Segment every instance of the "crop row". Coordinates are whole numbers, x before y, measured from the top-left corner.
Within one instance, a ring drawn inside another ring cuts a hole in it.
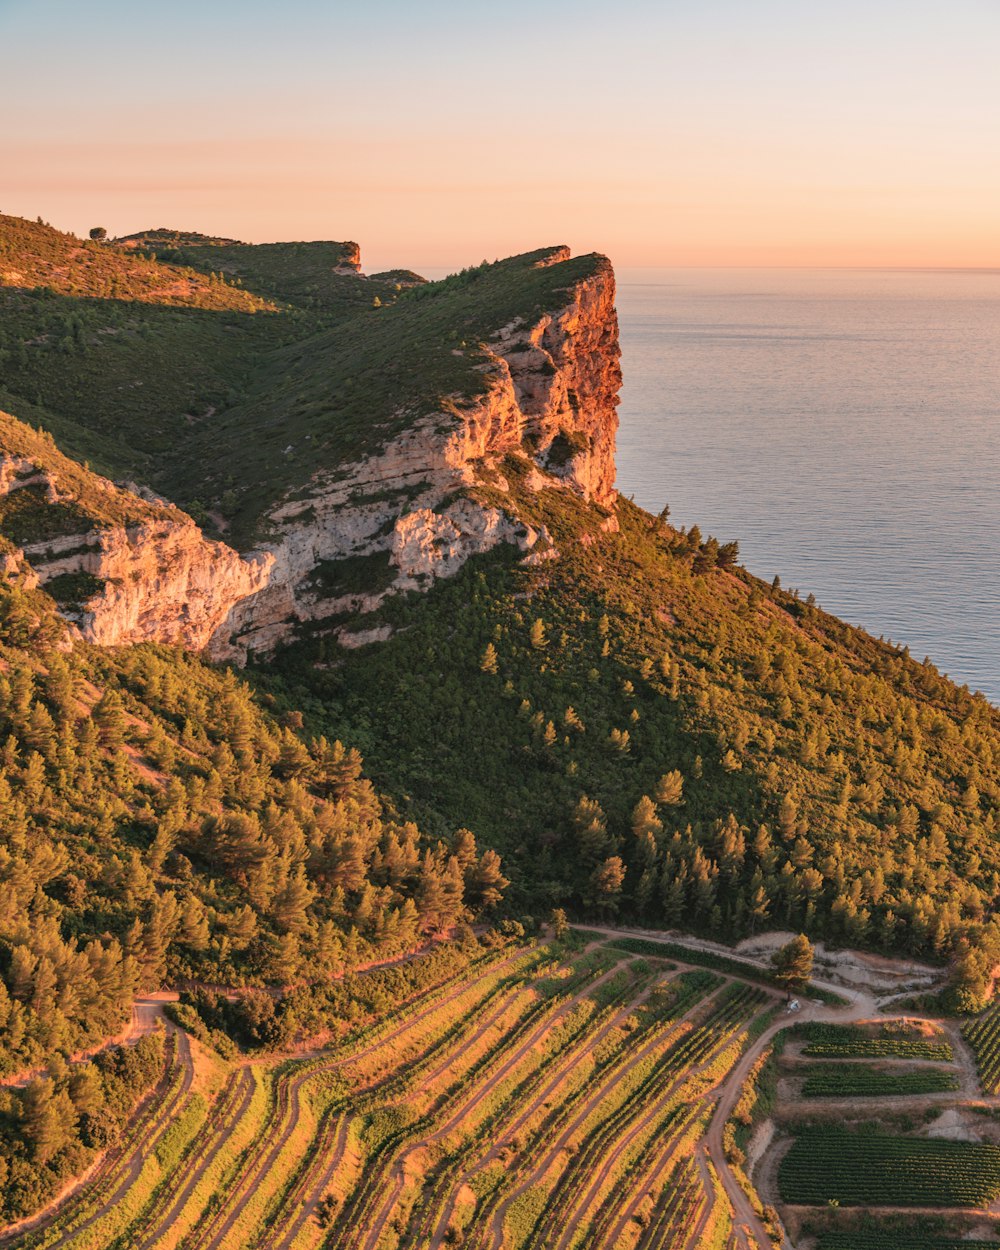
[[[554,1187],[543,1214],[537,1223],[529,1244],[535,1250],[555,1244],[575,1213],[589,1177],[598,1160],[604,1159],[633,1116],[638,1115],[649,1102],[663,1100],[677,1083],[678,1075],[701,1064],[746,1017],[750,1008],[757,1009],[763,998],[761,992],[745,985],[725,992],[715,1012],[702,1024],[676,1041],[618,1107],[598,1121],[581,1143]]]
[[[974,1240],[937,1236],[932,1233],[877,1228],[869,1224],[859,1229],[822,1231],[818,1237],[815,1250],[1000,1250],[1000,1240]]]
[[[565,1094],[520,1147],[515,1160],[498,1175],[478,1206],[467,1244],[474,1250],[499,1243],[497,1229],[506,1222],[536,1181],[547,1172],[553,1158],[595,1117],[594,1107],[605,1108],[624,1097],[630,1084],[647,1078],[665,1041],[672,1045],[679,1035],[677,1023],[718,988],[718,979],[708,972],[685,973],[669,984],[676,989],[673,998],[659,1002],[651,999],[644,1023],[628,1036],[624,1035],[598,1059],[592,1071],[571,1093]],[[538,1217],[531,1217],[522,1240],[526,1240]]]
[[[704,967],[736,977],[742,980],[785,991],[786,985],[765,968],[747,960],[667,940],[661,941],[627,936],[609,940],[606,944],[609,948],[657,958],[673,958],[686,963]],[[847,1002],[843,997],[811,983],[807,991],[810,996],[833,1006],[843,1006]]]
[[[630,971],[623,971],[596,988],[592,997],[600,1007],[596,1013],[581,1011],[558,1043],[555,1053],[550,1054],[512,1090],[508,1091],[503,1101],[479,1127],[477,1132],[439,1167],[414,1210],[414,1217],[400,1244],[419,1248],[433,1243],[436,1230],[442,1230],[450,1213],[459,1175],[475,1158],[485,1142],[495,1143],[511,1132],[512,1121],[523,1123],[540,1099],[550,1093],[606,1022],[615,1019],[626,996],[635,995],[640,986]]]
[[[447,1056],[448,1051],[461,1045],[463,1030],[477,1020],[484,1004],[508,992],[513,977],[502,975],[509,965],[548,969],[554,962],[548,957],[520,954],[499,962],[491,961],[477,981],[442,996],[439,986],[433,1001],[416,1015],[406,1019],[406,1013],[395,1013],[393,1029],[379,1029],[375,1038],[359,1051],[345,1053],[339,1049],[331,1055],[305,1063],[292,1061],[279,1070],[275,1083],[273,1110],[263,1126],[257,1147],[243,1162],[237,1182],[211,1213],[211,1218],[200,1221],[196,1235],[186,1245],[184,1250],[212,1250],[224,1241],[239,1211],[253,1198],[261,1178],[271,1175],[297,1128],[302,1110],[302,1094],[308,1084],[343,1066],[355,1063],[412,1033],[420,1025],[429,1025],[433,1039],[413,1064],[391,1070],[391,1081],[409,1080],[411,1070]],[[292,1174],[279,1196],[279,1201],[297,1190],[297,1176]],[[304,1148],[299,1157],[299,1169],[320,1159]],[[452,1006],[470,999],[457,1023],[449,1013]],[[267,1222],[275,1223],[273,1207]]]
[[[880,1058],[891,1057],[952,1062],[953,1054],[950,1044],[903,1036],[884,1027],[881,1033],[873,1035],[856,1026],[821,1023],[810,1023],[800,1027],[800,1032],[808,1040],[803,1052],[806,1056],[821,1058]]]
[[[822,1063],[808,1066],[804,1071],[805,1078],[802,1089],[803,1097],[876,1097],[917,1095],[958,1090],[959,1086],[958,1076],[948,1069],[932,1067],[903,1071],[875,1067],[862,1063]]]
[[[779,1188],[784,1202],[821,1205],[832,1201],[851,1206],[984,1206],[1000,1196],[1000,1147],[990,1144],[895,1136],[870,1132],[851,1132],[835,1127],[809,1126],[798,1135],[779,1167]]]
[[[605,1190],[603,1198],[586,1231],[584,1243],[588,1246],[604,1246],[612,1250],[619,1245],[630,1214],[647,1191],[659,1191],[678,1158],[690,1160],[695,1138],[700,1137],[705,1127],[705,1109],[693,1091],[685,1087],[677,1115],[672,1108],[656,1125],[651,1139],[640,1149],[632,1152],[631,1161],[614,1174],[612,1185]]]
[[[699,1175],[695,1159],[690,1156],[675,1165],[640,1237],[636,1250],[684,1250],[707,1208],[709,1197]]]
[[[143,1102],[122,1138],[106,1157],[92,1182],[49,1223],[15,1243],[19,1250],[58,1250],[72,1242],[75,1247],[107,1247],[112,1239],[96,1228],[103,1215],[119,1207],[127,1191],[140,1180],[146,1163],[151,1160],[156,1173],[154,1148],[186,1100],[191,1086],[192,1074],[188,1041],[183,1034],[172,1031],[167,1040],[164,1074],[153,1093]]]
[[[338,1250],[349,1250],[366,1244],[371,1235],[387,1218],[392,1199],[398,1194],[400,1186],[391,1180],[394,1171],[399,1172],[398,1163],[410,1142],[433,1135],[440,1119],[445,1115],[455,1117],[460,1110],[482,1094],[479,1083],[489,1084],[501,1078],[508,1064],[518,1060],[524,1047],[533,1041],[545,1023],[593,974],[587,968],[572,975],[560,984],[560,991],[540,998],[527,1006],[497,1046],[473,1061],[471,1068],[459,1074],[426,1114],[391,1131],[366,1160],[362,1177],[325,1245]]]
[[[1000,1000],[977,1017],[966,1023],[963,1030],[964,1035],[974,1052],[982,1086],[985,1092],[992,1095],[1000,1094]]]

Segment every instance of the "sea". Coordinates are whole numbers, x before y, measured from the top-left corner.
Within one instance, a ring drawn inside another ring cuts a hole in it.
[[[652,512],[669,505],[671,522],[740,543],[741,562],[754,573],[816,597],[823,609],[909,648],[917,659],[929,656],[941,671],[1000,705],[1000,270],[692,269],[625,269],[617,271],[624,376],[618,442],[618,489]]]

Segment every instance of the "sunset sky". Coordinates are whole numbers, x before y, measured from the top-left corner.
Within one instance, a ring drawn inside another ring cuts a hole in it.
[[[109,0],[0,0],[1,49],[0,208],[82,233],[99,223],[115,235],[161,224],[248,239],[355,238],[368,267],[458,265],[554,242],[609,253],[618,265],[1000,265],[1000,3],[996,0],[842,0],[834,6],[793,0],[508,0],[500,5],[439,0],[266,0],[175,0],[167,6]]]

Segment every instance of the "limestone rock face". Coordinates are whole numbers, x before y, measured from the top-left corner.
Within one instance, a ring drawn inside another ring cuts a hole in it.
[[[273,558],[263,553],[246,560],[225,544],[207,540],[192,520],[178,512],[177,520],[157,520],[120,527],[100,529],[58,540],[26,545],[22,551],[43,586],[62,573],[87,573],[103,582],[103,587],[69,615],[86,641],[109,646],[146,641],[180,644],[194,651],[204,650],[233,605],[266,586]]]
[[[557,556],[549,536],[520,519],[512,496],[510,508],[476,498],[476,486],[491,485],[491,498],[508,489],[500,462],[511,453],[523,458],[528,489],[568,489],[608,511],[614,503],[616,409],[621,379],[613,270],[600,259],[589,276],[568,285],[562,306],[507,325],[477,352],[486,388],[473,398],[452,398],[442,410],[411,420],[405,431],[370,457],[318,473],[264,518],[269,540],[247,556],[206,538],[190,517],[139,487],[120,488],[73,465],[76,477],[65,490],[71,471],[64,457],[44,464],[0,452],[0,495],[30,485],[43,487],[47,503],[78,502],[82,493],[101,504],[77,531],[24,545],[23,558],[44,587],[63,574],[90,574],[102,587],[63,611],[87,640],[107,646],[143,641],[175,642],[235,664],[290,640],[303,624],[374,611],[387,594],[428,588],[438,578],[452,576],[470,557],[512,543],[531,564]],[[388,635],[383,623],[360,621],[331,629],[346,647],[380,640]],[[569,255],[556,249],[540,263],[557,264]]]
[[[514,451],[530,456],[532,486],[569,489],[608,509],[614,502],[616,410],[621,379],[613,270],[605,260],[590,277],[568,288],[564,307],[503,328],[486,347],[482,368],[488,383],[484,394],[418,420],[377,454],[313,479],[310,490],[272,510],[268,522],[275,539],[257,554],[274,558],[268,586],[235,606],[212,639],[208,651],[217,658],[241,663],[248,651],[265,651],[290,638],[299,622],[373,610],[387,593],[428,587],[437,578],[453,575],[470,556],[488,551],[501,542],[514,543],[533,564],[555,554],[548,537],[521,521],[515,512],[481,504],[465,493],[487,478],[496,485],[500,459]],[[335,583],[338,562],[386,555],[389,575],[373,593],[341,595],[315,582],[316,568],[331,568]],[[368,631],[337,630],[345,646],[371,639]],[[555,264],[569,255],[555,252],[544,263]]]
[[[0,557],[0,575],[26,589],[45,588],[61,576],[87,574],[101,585],[64,613],[84,639],[104,646],[147,641],[178,643],[195,651],[204,649],[233,605],[266,586],[274,558],[263,553],[247,560],[222,543],[207,540],[192,519],[175,508],[144,499],[78,467],[70,478],[32,457],[0,451],[0,499],[23,490],[32,491],[37,522],[44,528],[45,514],[66,505],[79,530],[60,533],[5,550]]]

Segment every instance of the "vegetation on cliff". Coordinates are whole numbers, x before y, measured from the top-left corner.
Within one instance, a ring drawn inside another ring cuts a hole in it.
[[[695,531],[682,533],[623,500],[616,509],[621,531],[609,533],[597,512],[566,491],[524,492],[517,503],[532,523],[546,525],[560,556],[528,569],[501,554],[476,562],[429,593],[386,604],[363,624],[386,620],[397,628],[389,641],[314,667],[332,656],[321,638],[286,660],[288,695],[319,733],[327,719],[364,751],[379,782],[428,828],[446,828],[458,814],[488,842],[503,850],[521,906],[569,904],[579,913],[676,926],[731,939],[768,928],[792,928],[847,944],[956,958],[967,1005],[982,995],[998,932],[993,916],[1000,876],[995,809],[1000,796],[1000,713],[906,652],[832,618],[810,603],[751,577]],[[517,463],[504,470],[516,482]]]
[[[77,651],[55,659],[98,693],[117,690],[131,716],[124,743],[91,746],[87,764],[112,815],[97,838],[93,802],[78,802],[80,759],[25,739],[36,695],[10,720],[12,787],[32,761],[58,805],[47,825],[83,839],[72,869],[109,896],[79,936],[108,932],[148,972],[284,980],[319,975],[357,953],[351,942],[398,950],[434,917],[423,875],[482,893],[462,826],[504,854],[516,908],[629,918],[731,938],[776,926],[848,943],[954,960],[958,1005],[981,999],[998,945],[1000,713],[932,668],[738,568],[736,545],[677,530],[626,501],[600,508],[540,475],[527,445],[462,486],[465,496],[543,534],[528,564],[506,544],[424,593],[389,599],[351,627],[394,631],[388,642],[347,653],[330,636],[339,621],[307,620],[298,646],[248,676],[280,715],[276,721],[242,683],[171,650]],[[246,543],[276,500],[294,498],[425,418],[458,423],[488,386],[497,333],[562,308],[573,285],[611,275],[607,260],[546,249],[421,285],[351,275],[352,244],[245,245],[156,231],[131,246],[90,243],[136,271],[137,294],[81,295],[57,266],[44,292],[11,282],[0,292],[4,394],[15,414],[52,430],[63,448],[154,483],[202,518],[208,509]],[[152,267],[165,283],[178,259],[214,291],[256,292],[275,311],[157,305],[139,280]],[[378,553],[317,568],[316,589],[382,590],[388,557]],[[25,254],[68,247],[65,236],[4,217],[5,264],[26,273]],[[190,932],[210,933],[201,951],[176,934],[145,957],[134,950],[160,908],[191,908]],[[342,795],[330,777],[361,749],[389,808],[355,777]],[[86,732],[86,710],[53,708],[40,696],[58,744]],[[273,909],[285,890],[307,900],[308,942]],[[47,651],[29,659],[21,637],[10,640],[35,687],[46,683]],[[341,881],[341,846],[361,847],[361,876]],[[83,906],[52,887],[64,931]],[[106,862],[135,858],[147,872],[112,880]],[[570,429],[549,458],[556,466],[580,450]],[[253,941],[230,931],[245,906],[253,912]],[[46,805],[33,798],[23,819],[42,820]],[[109,797],[121,776],[131,779],[118,807]],[[425,846],[406,819],[442,841]],[[41,611],[37,628],[54,636],[54,619]]]

